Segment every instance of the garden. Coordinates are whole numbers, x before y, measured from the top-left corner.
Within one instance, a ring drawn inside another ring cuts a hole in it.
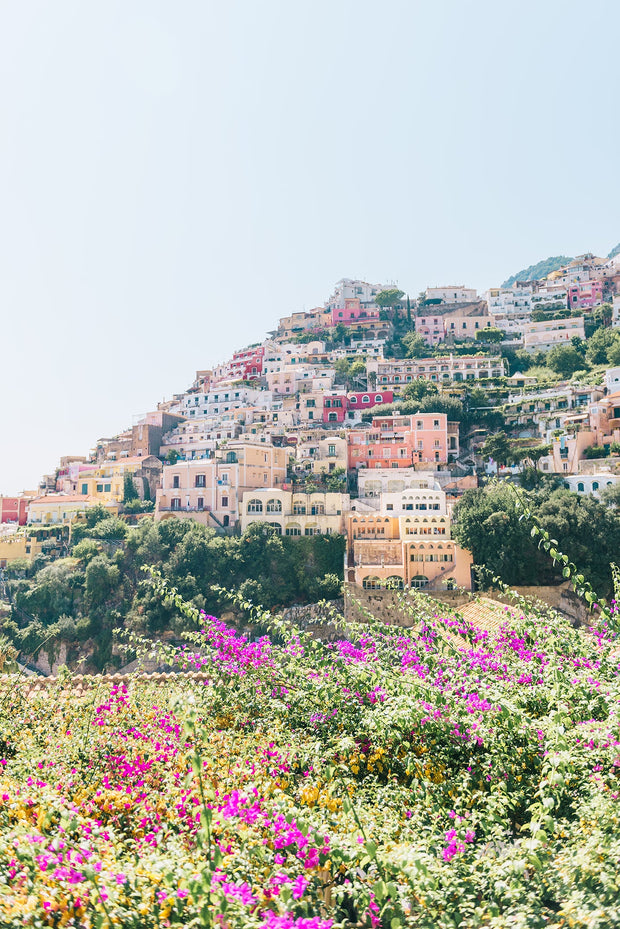
[[[45,687],[33,688],[27,679],[4,676],[0,698],[0,924],[4,927],[216,927],[220,929],[332,929],[350,927],[608,927],[619,926],[620,694],[616,604],[593,606],[591,627],[576,629],[556,613],[518,598],[502,607],[496,624],[477,625],[418,592],[402,594],[409,627],[386,625],[371,617],[358,625],[333,617],[324,641],[246,603],[237,603],[266,635],[252,638],[187,604],[154,573],[153,590],[194,624],[183,647],[161,646],[161,657],[182,674],[81,679],[68,673]],[[126,647],[141,651],[136,634],[126,636]]]

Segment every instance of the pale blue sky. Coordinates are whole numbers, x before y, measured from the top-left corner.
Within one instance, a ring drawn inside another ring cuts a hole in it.
[[[619,130],[618,115],[620,5],[614,0],[479,0],[208,0],[0,2],[0,304],[2,311],[0,382],[0,493],[31,487],[66,453],[85,454],[99,437],[116,433],[164,397],[188,387],[195,370],[225,359],[234,348],[263,337],[281,315],[325,301],[335,281],[344,276],[395,282],[413,295],[428,284],[462,283],[483,289],[550,254],[605,253],[620,240]]]

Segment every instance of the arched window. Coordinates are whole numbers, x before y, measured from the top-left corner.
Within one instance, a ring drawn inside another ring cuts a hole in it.
[[[362,584],[364,589],[377,589],[382,586],[380,577],[374,576],[366,576],[363,580]]]
[[[370,398],[368,395],[364,395],[363,397],[362,395],[362,403],[366,403],[366,404],[370,403]]]
[[[385,584],[386,588],[391,589],[403,589],[403,579],[399,576],[391,576],[385,579]]]
[[[280,524],[276,522],[269,522],[268,525],[276,530],[277,534],[281,535],[282,533],[282,528]]]
[[[422,575],[415,575],[411,580],[411,587],[417,589],[422,589],[427,586],[429,581],[427,576]]]
[[[278,513],[282,512],[282,504],[280,500],[276,499],[271,499],[267,501],[266,508],[266,513]]]
[[[378,404],[383,402],[383,400],[382,395],[376,395],[375,398],[375,403],[377,403]]]
[[[285,531],[286,536],[301,536],[301,526],[296,523],[291,523],[286,526]]]
[[[595,491],[599,489],[599,483],[598,481],[594,481],[592,485],[592,490]]]
[[[256,498],[252,498],[248,503],[247,508],[247,513],[263,513],[263,505],[261,500]]]
[[[584,492],[585,487],[583,482],[578,482],[577,487],[577,491],[580,492]]]

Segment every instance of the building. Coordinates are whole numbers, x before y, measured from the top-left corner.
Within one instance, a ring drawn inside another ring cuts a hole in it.
[[[262,373],[263,359],[265,352],[265,345],[257,344],[234,353],[231,360],[218,366],[213,370],[211,380],[212,385],[224,380],[234,381],[239,380],[251,381],[259,379]]]
[[[585,281],[569,285],[567,291],[567,302],[568,308],[572,310],[581,309],[589,309],[600,305],[603,301],[603,285],[601,281],[595,280],[590,281]]]
[[[101,499],[80,494],[62,494],[54,493],[36,497],[30,501],[28,512],[28,526],[68,524],[94,506],[103,505],[110,515],[118,515],[118,503],[111,499]]]
[[[372,284],[359,280],[344,278],[337,282],[333,293],[324,306],[332,313],[332,321],[334,317],[334,310],[344,312],[347,300],[358,301],[361,308],[374,311],[379,310],[375,301],[376,296],[386,288],[382,285]]]
[[[556,346],[570,344],[570,340],[575,336],[581,339],[585,339],[585,324],[583,316],[557,320],[545,320],[537,322],[528,322],[523,328],[523,343],[525,350],[529,352],[540,351],[546,351]]]
[[[442,287],[430,287],[426,289],[425,296],[427,304],[432,302],[445,304],[458,303],[468,303],[475,302],[478,298],[476,288],[467,288],[462,285],[455,285]]]
[[[24,493],[17,496],[12,496],[0,495],[0,524],[14,524],[20,526],[26,525],[27,521],[28,507],[30,500],[37,496],[34,492],[28,494]]]
[[[419,378],[424,378],[439,383],[454,383],[505,376],[505,359],[500,355],[491,356],[481,353],[473,355],[448,355],[436,358],[402,359],[370,359],[367,364],[368,377],[375,382],[375,389],[381,391],[390,388],[398,388]]]
[[[295,444],[295,469],[298,474],[306,474],[311,473],[320,478],[335,471],[346,470],[348,465],[348,446],[346,433],[324,435],[316,430],[311,433],[302,434],[297,437],[299,441]]]
[[[620,391],[620,366],[607,369],[605,373],[605,386],[608,393],[614,393]]]
[[[424,315],[416,316],[414,320],[415,331],[425,342],[429,347],[433,347],[443,341],[445,336],[445,329],[444,320],[442,315],[424,313]]]
[[[244,492],[250,490],[281,487],[286,480],[288,452],[285,448],[247,438],[228,442],[225,447],[220,447],[213,458],[188,460],[164,467],[162,477],[162,487],[157,493],[155,512],[156,520],[173,516],[192,518],[204,524],[222,528],[234,525],[241,516],[240,505]]]
[[[459,547],[451,537],[451,522],[447,511],[446,494],[435,486],[419,486],[381,497],[379,511],[375,513],[350,513],[347,517],[347,551],[345,573],[347,581],[367,589],[375,589],[383,587],[429,589],[472,588],[471,570],[473,562],[472,554]]]
[[[131,477],[137,494],[141,499],[154,499],[159,486],[163,465],[159,458],[155,456],[127,458],[94,463],[90,466],[81,466],[74,484],[75,493],[101,502],[114,501],[119,503],[123,501],[126,474]]]
[[[567,475],[564,482],[565,486],[572,491],[581,494],[591,494],[600,498],[600,492],[606,488],[620,483],[620,474],[615,474],[610,471],[604,471],[598,470],[590,474],[579,473],[576,475]]]
[[[344,534],[344,515],[350,506],[349,494],[316,492],[308,493],[299,493],[279,488],[248,491],[243,494],[241,513],[241,530],[245,531],[250,524],[258,522],[271,526],[281,535],[292,536],[307,536],[327,534]]]
[[[452,434],[454,448],[450,449],[447,417],[445,413],[420,413],[409,415],[394,415],[374,418],[370,429],[350,430],[347,435],[349,446],[348,469],[355,470],[362,468],[409,468],[422,462],[446,463],[449,458],[458,457],[458,443]]]

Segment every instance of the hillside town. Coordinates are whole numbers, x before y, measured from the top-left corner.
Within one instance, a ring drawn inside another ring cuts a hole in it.
[[[346,537],[345,580],[362,588],[473,589],[472,555],[452,539],[452,509],[462,494],[492,476],[502,477],[530,468],[541,474],[557,474],[569,490],[596,496],[620,482],[620,254],[605,259],[584,253],[538,280],[521,280],[480,293],[464,285],[432,286],[416,297],[408,296],[396,285],[343,278],[322,306],[281,318],[262,343],[244,346],[214,368],[197,371],[191,384],[114,436],[99,438],[88,455],[66,454],[34,491],[0,498],[0,568],[16,560],[66,554],[73,530],[95,506],[134,525],[148,513],[158,521],[188,517],[223,534],[235,534],[258,522],[285,537],[339,534]]]

